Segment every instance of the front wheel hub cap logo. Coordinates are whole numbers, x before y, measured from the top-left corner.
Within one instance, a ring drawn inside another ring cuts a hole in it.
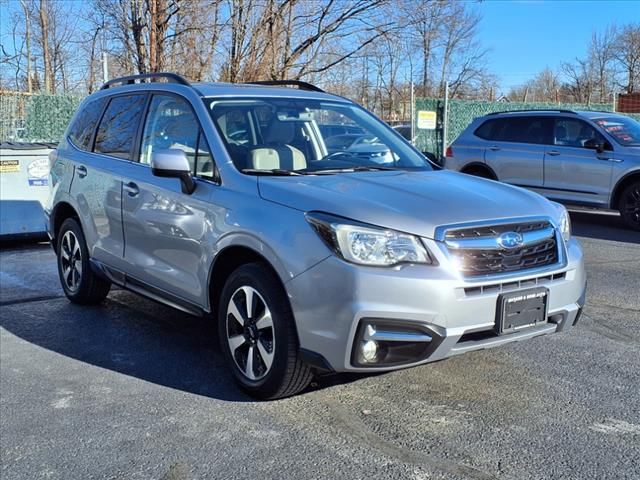
[[[498,245],[505,249],[514,249],[522,246],[524,242],[522,235],[520,233],[511,231],[501,234],[497,239]]]

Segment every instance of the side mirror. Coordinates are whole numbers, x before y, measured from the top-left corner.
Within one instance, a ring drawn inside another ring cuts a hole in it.
[[[181,180],[182,193],[191,194],[196,190],[196,183],[192,176],[190,164],[184,151],[177,149],[160,149],[152,152],[151,164],[152,174],[159,177],[172,178],[177,178]]]
[[[603,153],[605,149],[605,144],[599,140],[595,139],[591,138],[593,139],[589,139],[584,142],[584,148],[596,150],[597,153]]]

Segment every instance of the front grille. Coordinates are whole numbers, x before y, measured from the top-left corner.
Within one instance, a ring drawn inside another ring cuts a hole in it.
[[[521,233],[542,230],[551,226],[549,222],[545,221],[537,221],[533,222],[508,224],[490,226],[472,227],[448,230],[445,236],[445,240],[475,238],[496,237],[503,233],[510,231]]]
[[[550,265],[558,263],[558,248],[556,240],[555,231],[549,222],[543,221],[476,227],[450,230],[445,233],[445,242],[450,253],[461,272],[466,276],[479,276],[518,271]],[[516,232],[521,234],[524,239],[525,245],[514,248],[507,248],[501,247],[497,240],[500,235],[507,232]]]

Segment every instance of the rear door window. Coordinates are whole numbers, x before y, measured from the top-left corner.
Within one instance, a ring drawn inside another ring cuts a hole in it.
[[[133,149],[135,142],[138,127],[141,121],[146,99],[146,94],[133,94],[113,97],[110,101],[104,114],[97,132],[94,149],[95,152],[123,159],[131,159]]]
[[[91,151],[91,141],[95,130],[103,110],[108,100],[107,96],[98,99],[88,102],[76,116],[72,124],[69,129],[68,137],[72,144],[82,150]]]
[[[551,143],[551,137],[550,133],[552,124],[552,117],[523,117],[512,117],[500,119],[492,131],[492,139],[498,141],[534,144],[547,144]]]

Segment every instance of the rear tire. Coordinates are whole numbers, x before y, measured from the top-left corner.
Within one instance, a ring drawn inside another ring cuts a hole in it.
[[[92,271],[85,239],[79,222],[72,217],[63,222],[57,235],[57,262],[60,281],[65,294],[70,301],[77,304],[92,305],[100,303],[108,294],[111,286],[110,282],[99,277]]]
[[[621,195],[618,207],[623,221],[628,227],[636,231],[640,231],[640,181],[635,181],[626,187],[623,191]]]
[[[230,275],[222,291],[219,304],[218,322],[220,345],[229,366],[238,385],[250,395],[263,400],[272,400],[293,395],[303,390],[312,380],[313,374],[309,367],[301,360],[294,319],[288,299],[276,275],[260,263],[252,263],[241,266]]]

